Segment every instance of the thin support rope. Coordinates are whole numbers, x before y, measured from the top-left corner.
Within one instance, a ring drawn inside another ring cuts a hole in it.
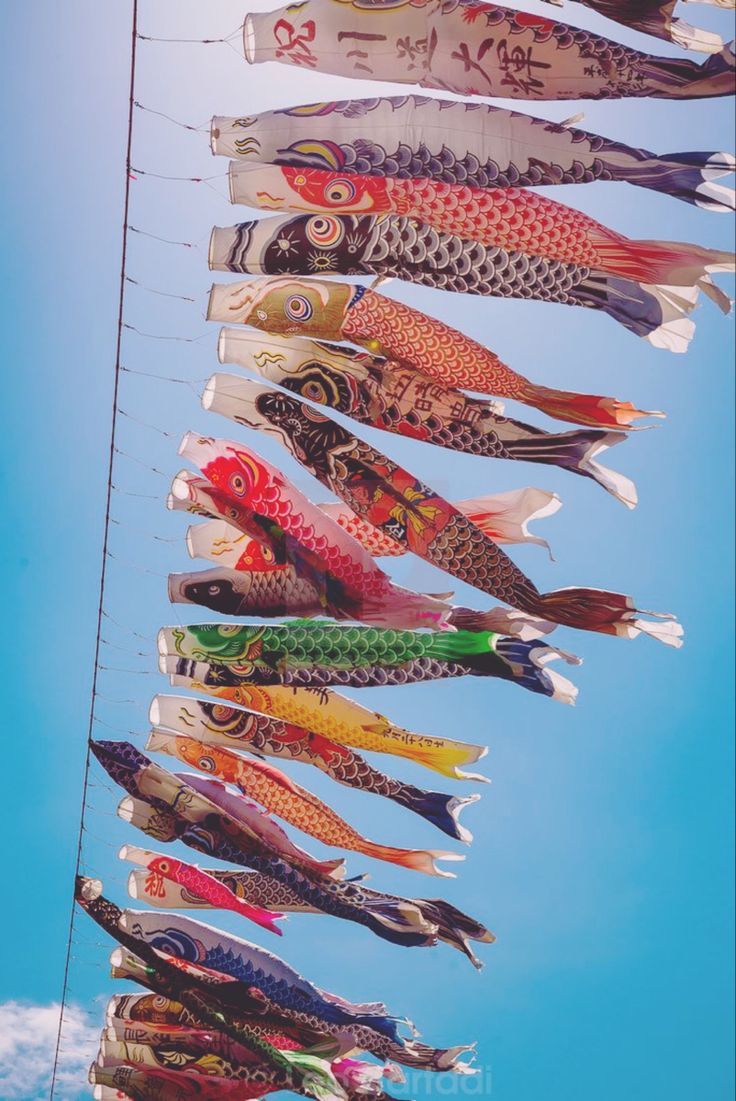
[[[113,471],[115,455],[115,442],[123,328],[130,189],[130,176],[132,149],[138,12],[138,0],[132,0],[132,15],[128,117],[119,296],[109,453],[106,501],[101,558],[95,651],[83,778],[73,891],[71,903],[66,953],[63,976],[59,1023],[55,1048],[49,1095],[49,1101],[53,1101],[56,1087],[65,1011],[69,987],[69,976],[76,909],[76,879],[81,868],[86,802],[89,780],[95,704],[101,646],[103,611],[109,534]]]

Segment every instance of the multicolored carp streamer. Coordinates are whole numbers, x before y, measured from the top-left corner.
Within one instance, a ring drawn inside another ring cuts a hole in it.
[[[185,891],[193,893],[215,908],[228,909],[248,918],[269,931],[281,935],[283,931],[274,923],[283,918],[283,914],[259,907],[255,907],[239,898],[224,884],[195,866],[168,856],[156,853],[133,846],[124,845],[119,852],[119,858],[142,865],[152,879],[165,879]]]
[[[462,766],[474,764],[487,755],[487,747],[443,737],[411,731],[393,722],[383,715],[329,689],[270,687],[246,683],[236,686],[205,684],[183,675],[171,675],[171,686],[184,688],[298,725],[343,745],[371,752],[389,754],[415,762],[451,779],[484,779],[476,774],[464,772]]]
[[[424,790],[389,776],[375,768],[356,752],[307,729],[234,706],[179,696],[157,695],[152,702],[149,717],[155,732],[167,731],[188,736],[210,745],[219,745],[315,766],[340,784],[386,797],[420,815],[450,836],[465,841],[472,841],[472,835],[458,821],[463,808],[478,800],[478,794],[463,798]]]
[[[495,106],[411,95],[314,103],[255,114],[213,118],[211,128],[212,152],[249,163],[271,163],[401,180],[422,179],[483,189],[581,184],[596,181],[619,181],[661,192],[718,213],[735,209],[736,192],[714,181],[733,172],[736,162],[732,154],[717,152],[657,154],[578,129],[568,123],[557,123]],[[340,191],[350,195],[350,178]]]
[[[606,397],[570,393],[537,385],[512,371],[494,353],[454,328],[411,307],[366,288],[340,282],[272,276],[240,283],[213,285],[209,300],[208,319],[223,322],[249,324],[270,334],[293,335],[355,343],[443,383],[522,402],[560,419],[597,427],[627,427],[639,417],[651,415],[629,403]],[[682,321],[690,333],[691,321]]]
[[[228,1006],[233,1024],[242,1024],[261,1037],[271,1029],[275,1020],[279,1031],[293,1031],[298,1035],[310,1034],[329,1039],[330,1055],[334,1050],[336,1042],[351,1051],[355,1050],[368,1052],[383,1060],[433,1071],[453,1071],[464,1074],[476,1072],[468,1062],[460,1061],[461,1056],[474,1049],[470,1046],[441,1049],[432,1048],[415,1040],[394,1040],[366,1024],[339,1024],[324,1017],[284,1007],[255,986],[249,986],[221,970],[191,962],[179,955],[162,953],[162,957],[195,982],[204,994],[214,993],[217,999]],[[141,958],[150,959],[151,945],[144,943],[138,955],[130,950],[123,955],[118,952],[111,957],[113,976],[132,980],[171,999],[171,986],[164,977],[154,972],[153,978]],[[383,1011],[384,1006],[369,1003],[364,1007],[367,1012]],[[320,1040],[310,1051],[328,1050]],[[135,941],[127,934],[123,934],[129,948]],[[258,1014],[258,1024],[252,1024],[254,1011]],[[231,961],[237,968],[237,959]]]
[[[171,962],[169,957],[161,954],[125,923],[125,913],[102,896],[102,886],[99,881],[79,876],[75,886],[75,898],[79,905],[107,932],[122,945],[138,955],[150,974],[152,982],[163,994],[174,997],[192,1012],[207,1026],[223,1032],[252,1052],[276,1072],[283,1086],[314,1097],[321,1101],[343,1101],[344,1096],[327,1062],[302,1052],[282,1051],[265,1041],[245,1025],[240,1024],[227,1014],[227,1008],[210,985],[206,985],[189,970],[185,971]]]
[[[202,682],[237,685],[250,682],[305,687],[331,686],[362,687],[397,685],[468,675],[500,678],[565,703],[574,703],[578,690],[560,674],[545,668],[556,657],[578,665],[579,659],[547,645],[500,637],[489,631],[425,633],[355,626],[341,626],[307,620],[273,626],[210,624],[163,628],[159,633],[160,668],[163,673],[183,675]]]
[[[354,511],[439,568],[525,613],[568,626],[631,638],[643,632],[675,646],[680,644],[682,630],[670,615],[646,612],[655,619],[642,619],[630,597],[595,589],[570,588],[542,594],[496,543],[438,494],[395,463],[316,410],[309,409],[291,395],[269,390],[247,379],[239,383],[256,395],[253,417],[260,427],[270,428],[306,468],[343,499]],[[198,439],[187,436],[182,451],[210,478],[237,477],[244,496],[250,493],[244,482],[252,465],[250,453],[233,442]],[[247,404],[238,401],[238,418],[245,424]]]
[[[321,869],[311,860],[294,856],[286,835],[274,824],[271,833],[259,829],[250,803],[213,778],[194,775],[177,776],[158,766],[128,742],[94,742],[93,753],[110,777],[128,793],[118,809],[118,815],[160,843],[181,841],[197,851],[226,862],[251,868],[270,883],[260,882],[260,896],[268,909],[295,908],[295,897],[303,910],[320,912],[364,925],[381,938],[406,947],[431,947],[441,939],[466,954],[478,966],[469,944],[469,940],[492,941],[486,928],[442,900],[409,899],[370,890],[357,881],[343,882],[336,880],[336,862],[323,862]],[[258,811],[262,822],[271,821]]]
[[[430,875],[453,876],[439,866],[439,861],[465,859],[459,854],[435,850],[415,850],[382,845],[365,838],[322,800],[296,783],[278,769],[264,762],[244,757],[225,748],[204,743],[193,738],[162,731],[152,731],[145,747],[148,751],[167,754],[185,763],[234,785],[271,813],[328,845],[345,849]]]
[[[284,478],[282,473],[255,453],[235,444],[232,455],[214,455],[212,449],[218,442],[188,433],[179,452],[199,465],[207,463],[211,483],[182,470],[173,481],[168,507],[203,515],[221,515],[247,535],[256,532],[258,538],[269,524],[268,544],[271,561],[293,563],[294,572],[282,576],[269,568],[251,585],[240,583],[240,604],[257,613],[256,601],[262,598],[265,614],[282,614],[305,607],[310,614],[320,613],[339,620],[350,619],[372,625],[399,627],[429,626],[495,631],[525,639],[536,638],[552,629],[549,621],[520,612],[510,614],[500,607],[482,611],[453,606],[444,599],[452,593],[438,596],[416,593],[394,585],[363,545]],[[311,593],[300,583],[306,579],[311,584]],[[313,607],[316,593],[320,608]]]
[[[728,95],[734,92],[734,54],[728,46],[701,65],[687,59],[655,57],[585,30],[533,14],[471,0],[404,0],[375,4],[357,0],[307,0],[266,13],[247,14],[244,24],[244,52],[249,63],[275,61],[341,76],[414,84],[461,94],[529,100],[602,99],[649,97],[685,99]]]
[[[211,270],[258,275],[354,274],[396,277],[424,286],[461,293],[529,299],[600,310],[652,345],[684,353],[695,327],[686,317],[697,303],[696,287],[657,287],[594,272],[588,267],[484,244],[400,215],[347,214],[285,215],[249,221],[228,228],[214,227],[210,238],[209,263]]]
[[[347,178],[341,171],[278,165],[251,165],[233,160],[229,170],[231,201],[268,210],[330,215],[361,214],[391,214],[413,218],[437,230],[512,252],[533,255],[648,284],[696,285],[710,272],[734,270],[734,253],[666,241],[631,240],[584,214],[538,193],[515,188],[493,190],[437,181],[430,178],[406,179],[355,174]]]
[[[222,328],[218,343],[219,362],[246,368],[308,400],[330,407],[366,425],[453,450],[479,456],[554,465],[594,480],[631,508],[637,503],[636,487],[629,479],[599,464],[597,455],[626,439],[626,433],[582,430],[554,434],[502,416],[497,403],[475,398],[444,385],[413,368],[341,346],[292,336],[280,337],[245,329]],[[479,522],[474,508],[473,522]]]
[[[723,40],[720,35],[698,28],[694,28],[674,14],[678,0],[611,0],[576,0],[615,22],[661,39],[672,42],[684,48],[706,53],[717,53],[723,48]],[[733,0],[698,0],[726,9],[735,7]],[[562,0],[547,0],[557,6],[562,6]]]
[[[286,1020],[297,1023],[302,1021],[331,1035],[344,1030],[356,1038],[356,1046],[381,1058],[387,1058],[405,1065],[423,1066],[427,1069],[450,1069],[463,1073],[473,1072],[469,1064],[456,1061],[458,1055],[472,1050],[469,1046],[456,1049],[426,1049],[432,1054],[424,1057],[419,1053],[424,1046],[402,1036],[399,1025],[411,1024],[404,1019],[391,1016],[382,1003],[352,1003],[324,991],[310,983],[282,961],[254,945],[193,919],[177,914],[164,914],[147,911],[122,911],[117,923],[124,933],[129,932],[148,948],[220,976],[237,996],[237,988],[256,989],[267,1007]]]

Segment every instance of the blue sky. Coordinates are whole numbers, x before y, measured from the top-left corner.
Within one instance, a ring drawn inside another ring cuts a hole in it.
[[[641,505],[631,514],[591,483],[555,469],[478,460],[367,431],[372,440],[449,496],[463,497],[530,484],[558,491],[565,507],[543,525],[557,560],[530,546],[513,553],[542,589],[585,583],[634,593],[642,606],[676,611],[687,629],[686,645],[678,654],[644,638],[632,643],[559,631],[559,644],[582,655],[579,706],[570,709],[495,682],[443,683],[367,693],[360,697],[414,728],[488,743],[486,770],[493,782],[465,819],[476,835],[459,877],[438,889],[497,932],[481,976],[449,949],[403,952],[344,922],[294,916],[278,951],[313,980],[356,1000],[380,999],[415,1019],[428,1041],[442,1045],[478,1040],[484,1094],[510,1101],[719,1100],[732,1096],[732,1002],[733,324],[705,302],[691,351],[679,358],[653,349],[599,314],[549,305],[448,296],[393,283],[389,292],[468,331],[533,380],[572,390],[608,393],[669,413],[666,423],[611,452],[610,464],[637,480]],[[3,219],[2,380],[5,613],[5,820],[1,846],[7,886],[0,921],[4,950],[0,994],[0,1098],[31,1100],[45,1095],[66,939],[92,667],[115,335],[129,43],[128,5],[72,1],[64,6],[18,5],[4,10]],[[167,605],[164,574],[190,566],[182,541],[186,521],[162,507],[180,436],[188,427],[232,437],[234,426],[202,411],[193,386],[124,374],[119,430],[112,531],[96,733],[144,732],[148,699],[166,686],[151,655],[158,626],[179,619]],[[189,250],[131,236],[128,275],[150,287],[197,299],[194,305],[127,287],[126,321],[146,332],[197,338],[195,343],[154,341],[126,331],[122,361],[129,370],[199,381],[216,369],[216,326],[204,322],[208,229],[239,220],[225,198],[225,161],[210,158],[207,137],[137,114],[133,164],[152,173],[217,177],[207,184],[171,183],[140,175],[132,184],[131,223],[140,229],[200,246]],[[392,90],[273,66],[250,69],[230,47],[140,44],[137,96],[141,102],[199,127],[212,116]],[[734,118],[731,102],[632,102],[584,104],[586,128],[664,151],[728,148]],[[729,248],[733,221],[624,184],[555,189],[553,194],[633,237],[661,237]],[[106,968],[110,946],[83,917],[76,923],[62,1098],[88,1095],[79,1067],[113,985]],[[377,841],[420,846],[441,842],[421,820],[301,769],[292,773]],[[126,873],[114,853],[132,834],[114,816],[118,795],[93,771],[84,863],[122,904]],[[141,3],[141,33],[174,37],[216,37],[234,30],[244,15],[238,3]],[[436,893],[437,883],[353,857],[352,870],[371,869],[373,885],[414,895]],[[569,4],[565,18],[659,53],[671,52]],[[405,559],[392,572],[415,589],[447,589],[446,581],[420,561]],[[325,494],[271,441],[256,441],[309,494]],[[432,787],[433,774],[384,758],[397,774]],[[728,17],[698,5],[691,21],[723,30]],[[563,120],[578,104],[529,106],[533,113]],[[449,1092],[439,1081],[416,1080],[413,1097]],[[214,922],[250,937],[236,917],[215,914]]]

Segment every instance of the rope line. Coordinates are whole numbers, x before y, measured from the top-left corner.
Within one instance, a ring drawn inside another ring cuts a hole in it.
[[[101,647],[104,596],[107,564],[116,431],[126,282],[126,268],[133,129],[138,11],[138,0],[132,0],[129,96],[120,272],[117,328],[105,515],[102,541],[98,606],[93,675],[90,704],[74,877],[63,978],[59,1020],[50,1085],[49,1101],[54,1101],[61,1050],[65,1010],[69,991],[69,976],[76,909],[75,895],[76,879],[82,865],[82,853],[85,824],[85,812],[91,760],[91,746]]]

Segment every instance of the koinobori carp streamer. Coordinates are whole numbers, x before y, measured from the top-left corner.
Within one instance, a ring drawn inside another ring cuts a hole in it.
[[[218,342],[219,362],[246,368],[308,400],[331,407],[361,423],[444,448],[479,456],[560,466],[573,473],[593,479],[630,508],[637,503],[636,487],[628,478],[599,464],[598,455],[626,439],[626,433],[588,429],[554,434],[501,415],[494,402],[473,397],[443,384],[414,368],[341,346],[294,336],[282,337],[243,328],[222,328]],[[478,508],[473,508],[473,519],[477,523]]]
[[[212,152],[247,163],[278,164],[399,180],[426,179],[484,189],[582,184],[597,181],[619,181],[664,193],[718,213],[735,209],[735,190],[714,181],[735,171],[736,159],[728,152],[686,152],[661,155],[576,128],[570,123],[557,123],[500,107],[410,95],[313,103],[254,114],[213,118],[211,130]],[[350,194],[349,178],[341,193]]]
[[[443,384],[519,401],[560,419],[596,427],[626,427],[648,413],[636,409],[631,403],[600,396],[571,393],[535,384],[513,371],[497,355],[451,326],[420,311],[370,289],[340,282],[272,275],[234,284],[213,285],[210,296],[207,318],[221,322],[248,324],[270,333],[351,342],[417,370]],[[690,320],[683,320],[682,325],[691,326]]]
[[[468,95],[530,100],[613,99],[625,97],[696,98],[729,95],[734,93],[734,53],[728,45],[701,64],[688,59],[657,57],[580,28],[533,14],[472,0],[421,0],[417,3],[373,4],[358,0],[307,0],[298,4],[244,17],[244,51],[248,62],[278,61],[310,70],[361,79],[406,83]]]
[[[442,900],[409,899],[369,889],[357,881],[340,882],[342,861],[323,862],[321,867],[306,854],[298,850],[280,828],[242,796],[210,776],[175,775],[157,765],[128,742],[94,742],[93,753],[105,770],[128,794],[118,808],[119,816],[159,843],[182,842],[199,853],[246,868],[263,877],[259,896],[267,909],[294,908],[296,898],[300,909],[322,913],[360,924],[391,943],[406,947],[431,947],[441,940],[461,951],[477,964],[468,940],[492,941],[486,928]]]
[[[577,2],[620,24],[675,44],[684,48],[706,53],[717,53],[723,48],[723,40],[720,35],[692,26],[674,14],[679,0],[609,0],[577,0]],[[733,0],[701,0],[724,9],[733,9]],[[547,0],[557,6],[563,6],[562,0]]]
[[[414,850],[378,844],[365,838],[322,800],[296,783],[280,770],[264,762],[242,756],[222,747],[201,742],[192,737],[156,730],[150,734],[146,747],[149,751],[166,754],[235,785],[247,796],[253,799],[271,813],[326,844],[354,851],[410,869],[433,875],[451,875],[440,867],[439,860],[463,860],[462,855],[436,850]]]
[[[149,717],[156,732],[171,732],[192,737],[203,743],[217,745],[314,766],[342,785],[383,796],[424,817],[450,836],[467,841],[472,837],[459,823],[460,811],[478,799],[477,795],[462,798],[425,790],[387,775],[373,766],[355,751],[305,728],[232,705],[173,695],[157,695],[151,703]]]
[[[345,174],[340,171],[279,165],[251,165],[233,160],[229,172],[231,201],[268,210],[321,214],[398,215],[413,218],[437,230],[511,252],[542,256],[568,265],[576,265],[641,283],[693,286],[713,272],[734,270],[734,253],[670,241],[628,239],[585,214],[541,194],[518,188],[486,189],[425,178],[412,179]],[[706,283],[702,287],[712,293],[712,287]]]
[[[241,531],[265,542],[274,561],[292,565],[293,573],[286,574],[270,569],[233,587],[219,586],[212,598],[224,606],[248,608],[250,613],[258,613],[258,601],[263,601],[263,615],[296,613],[302,608],[307,615],[324,614],[338,620],[356,620],[367,624],[398,627],[431,626],[461,627],[467,630],[490,630],[528,640],[550,632],[550,621],[497,607],[484,612],[448,604],[446,597],[421,594],[394,585],[366,548],[324,510],[312,503],[272,465],[252,454],[252,470],[258,472],[258,492],[250,494],[254,482],[249,476],[243,483],[231,460],[211,466],[212,484],[183,470],[174,479],[168,507],[213,516],[222,516]],[[207,440],[193,437],[182,448],[195,462]],[[196,531],[189,541],[192,551],[197,535]]]
[[[497,677],[568,704],[574,702],[578,691],[564,676],[547,668],[550,661],[559,657],[571,664],[580,664],[576,657],[541,643],[500,637],[489,631],[417,632],[339,625],[307,620],[271,626],[208,624],[163,628],[159,633],[160,671],[187,677],[197,681],[237,686],[244,683],[282,684],[295,687],[363,687],[399,685],[463,676]]]
[[[342,214],[306,214],[259,219],[212,231],[208,261],[212,270],[258,275],[360,274],[399,278],[428,287],[476,295],[521,298],[601,310],[636,335],[650,341],[655,346],[685,352],[695,327],[687,316],[697,301],[697,288],[654,286],[595,272],[586,267],[523,252],[511,252],[451,233],[402,215]]]
[[[298,447],[298,459],[342,497],[349,506],[375,526],[384,527],[410,549],[447,572],[527,614],[577,628],[633,638],[642,631],[677,646],[681,630],[668,614],[643,620],[630,597],[602,590],[570,588],[542,594],[497,544],[433,490],[321,413],[306,410],[294,396],[266,389],[248,380],[238,380],[244,391],[258,395],[257,404],[273,407],[270,416],[259,408],[256,415],[260,424],[269,427],[291,448],[289,433],[279,423],[280,411],[289,407],[296,422],[306,428]],[[181,450],[211,479],[223,487],[235,479],[243,497],[258,496],[258,459],[243,444],[188,435]],[[334,471],[334,454],[342,448],[341,461],[345,476]],[[284,487],[280,495],[283,501],[293,500],[295,511],[302,506]],[[247,417],[247,401],[238,403],[238,416]]]
[[[462,766],[475,764],[487,754],[487,747],[439,736],[409,730],[354,700],[329,689],[287,688],[280,686],[262,686],[246,683],[235,686],[207,684],[183,675],[170,676],[172,686],[184,688],[302,726],[344,745],[370,752],[389,754],[413,761],[452,779],[477,779],[477,775],[464,772]]]

